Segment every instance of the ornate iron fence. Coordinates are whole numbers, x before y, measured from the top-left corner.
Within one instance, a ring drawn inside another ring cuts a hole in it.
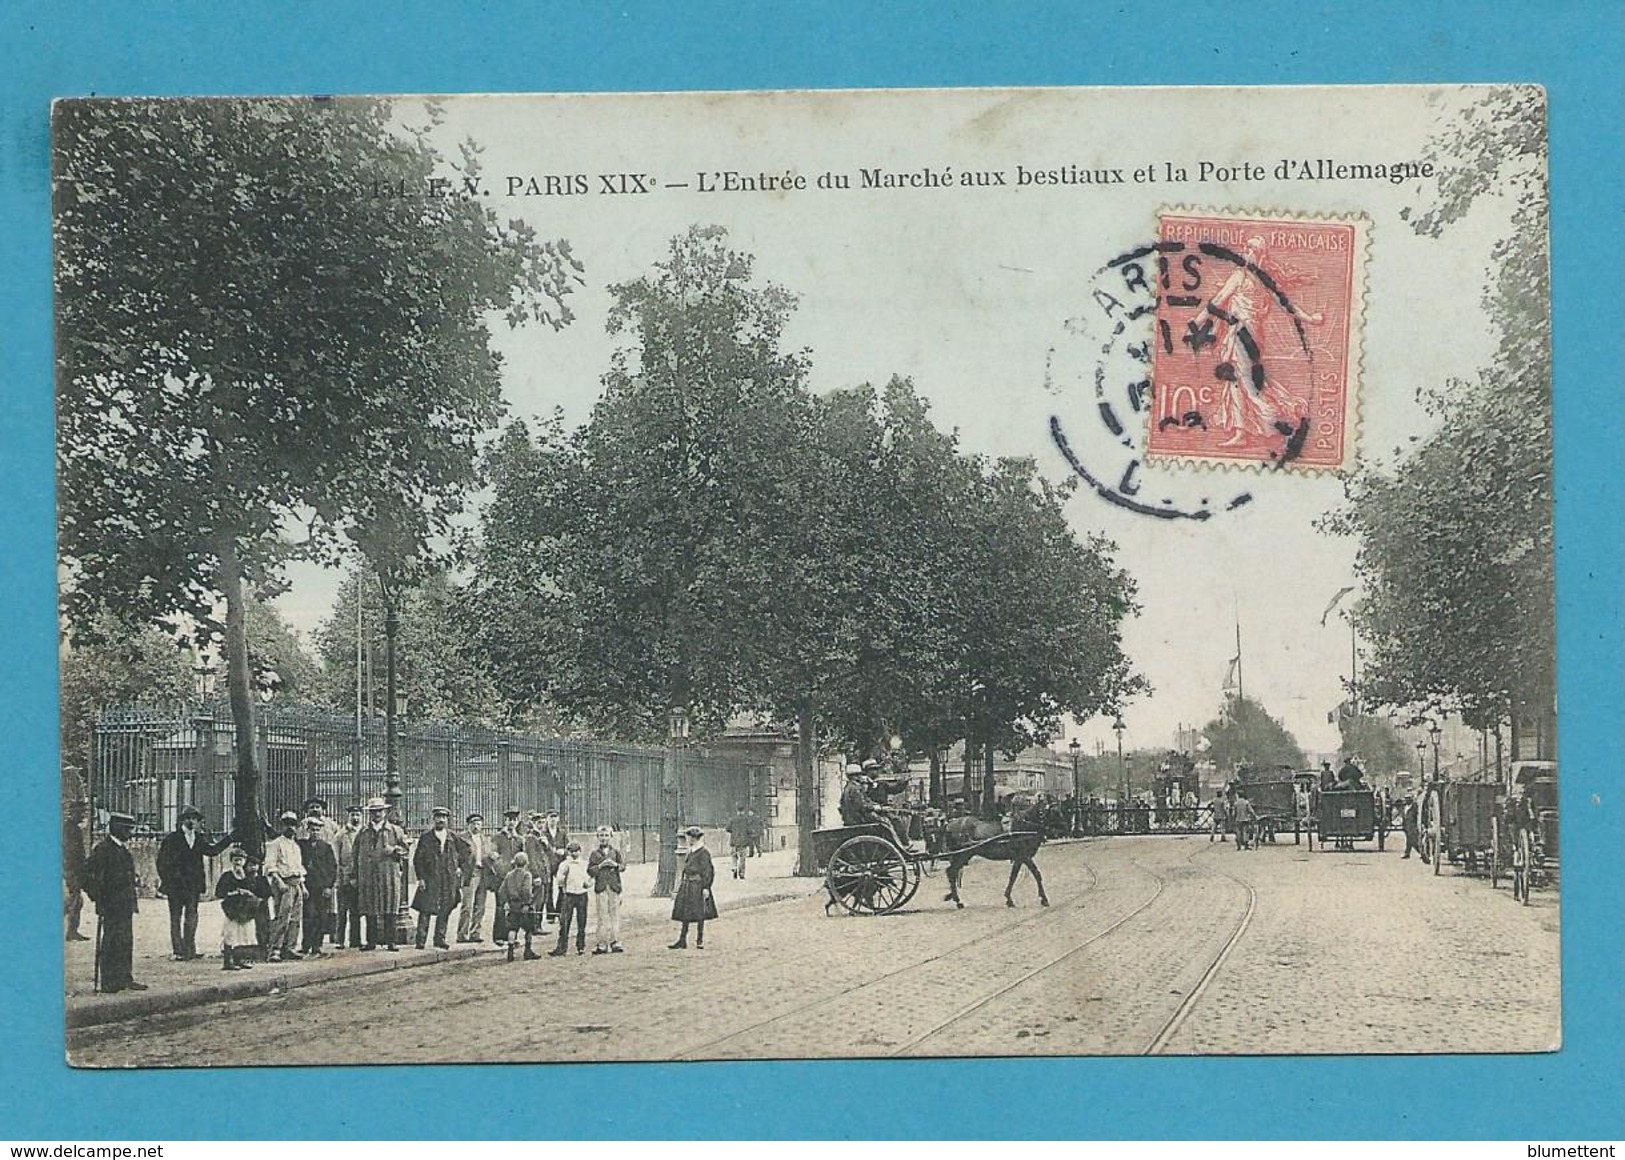
[[[619,832],[629,858],[647,860],[658,854],[664,748],[606,742],[552,738],[464,723],[401,721],[396,728],[402,816],[409,830],[428,825],[433,807],[446,805],[459,827],[468,813],[481,812],[495,828],[505,808],[558,809],[573,832],[608,824]],[[158,833],[173,828],[182,804],[197,805],[210,829],[227,829],[235,806],[236,737],[227,704],[112,707],[101,713],[94,735],[87,779],[96,809],[133,813],[139,832]],[[255,740],[262,813],[298,808],[311,796],[325,797],[334,813],[385,792],[385,723],[307,707],[270,704],[257,708]],[[741,800],[756,804],[771,782],[765,765],[691,746],[676,754],[682,820],[710,827],[726,823]]]

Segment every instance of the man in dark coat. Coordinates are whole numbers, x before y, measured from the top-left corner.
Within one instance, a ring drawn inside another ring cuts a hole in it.
[[[217,856],[231,844],[230,834],[211,842],[198,828],[203,818],[202,810],[188,804],[179,811],[178,828],[163,839],[157,852],[156,865],[160,891],[168,900],[172,960],[185,961],[201,958],[196,948],[199,900],[209,887],[204,868],[204,858]]]
[[[415,944],[418,949],[425,948],[431,914],[434,919],[434,947],[449,950],[448,931],[449,916],[461,901],[462,884],[469,858],[467,844],[449,828],[449,809],[437,806],[432,813],[432,828],[421,835],[417,842],[412,861],[414,877],[419,881],[411,904],[417,913]]]
[[[323,837],[328,819],[318,815],[308,815],[303,822],[307,833],[298,842],[306,871],[306,892],[303,915],[302,954],[319,955],[326,935],[330,933],[338,876],[337,854],[331,844]]]
[[[105,994],[126,990],[147,990],[147,985],[133,980],[133,917],[137,910],[136,876],[133,857],[127,846],[136,821],[130,814],[114,813],[109,816],[107,837],[97,844],[87,861],[84,884],[85,893],[96,903],[98,916],[96,963],[98,989]]]
[[[63,864],[65,935],[65,941],[86,941],[87,937],[80,930],[83,901],[82,890],[86,865],[83,826],[89,803],[84,798],[68,803],[63,816]]]
[[[504,824],[491,837],[487,848],[486,861],[482,869],[488,891],[495,899],[494,911],[493,942],[506,943],[510,928],[517,925],[519,915],[510,916],[501,891],[502,884],[511,869],[514,854],[524,852],[524,841],[516,829],[520,813],[519,809],[511,807],[504,811]]]

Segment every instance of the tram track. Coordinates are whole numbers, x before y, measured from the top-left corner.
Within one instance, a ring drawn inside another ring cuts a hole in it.
[[[1136,860],[1130,864],[1152,876],[1156,881],[1156,888],[1149,897],[1103,929],[1096,932],[1062,953],[1051,958],[1006,984],[963,1007],[922,1034],[898,1046],[888,1054],[894,1057],[907,1053],[985,1008],[990,1004],[1041,974],[1074,957],[1090,946],[1111,934],[1152,906],[1163,895],[1168,879],[1162,874]],[[1186,860],[1194,856],[1194,849]]]
[[[769,1027],[798,1017],[822,1007],[849,1001],[854,996],[935,963],[954,956],[978,944],[1007,937],[1013,931],[1048,918],[1056,919],[1092,893],[1099,886],[1099,875],[1090,863],[1081,861],[1080,865],[1089,875],[1090,883],[1058,904],[1045,907],[1012,923],[963,940],[929,956],[868,979],[858,986],[814,999],[789,1010],[781,1011],[747,1026],[731,1030],[723,1035],[683,1049],[669,1058],[676,1061],[694,1058],[716,1058],[701,1053],[740,1038],[758,1033]]]
[[[1216,870],[1220,874],[1243,887],[1247,893],[1247,904],[1236,926],[1179,1005],[1141,1054],[1146,1055],[1160,1055],[1181,1028],[1250,925],[1257,906],[1257,891],[1248,883],[1224,870]]]

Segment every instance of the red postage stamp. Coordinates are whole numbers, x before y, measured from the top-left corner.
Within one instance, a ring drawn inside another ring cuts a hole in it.
[[[1147,454],[1152,459],[1339,471],[1351,466],[1357,429],[1360,316],[1363,294],[1364,220],[1179,213],[1160,216],[1158,277],[1161,282],[1155,312]]]

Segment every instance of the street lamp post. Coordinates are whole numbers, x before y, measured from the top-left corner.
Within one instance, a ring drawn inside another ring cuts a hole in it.
[[[671,897],[675,891],[677,872],[678,838],[677,830],[681,821],[679,760],[682,745],[689,735],[689,720],[686,707],[674,706],[669,710],[667,745],[662,772],[662,790],[659,859],[656,882],[652,893],[654,897]]]
[[[1123,809],[1127,807],[1131,789],[1125,764],[1122,741],[1125,725],[1120,715],[1116,716],[1112,727],[1116,735],[1120,782],[1120,791],[1122,796],[1121,805]]]
[[[1423,784],[1427,781],[1426,754],[1427,742],[1420,740],[1416,743],[1416,749],[1418,757],[1417,766],[1417,774]]]
[[[1076,822],[1079,799],[1079,769],[1081,750],[1081,743],[1077,738],[1073,738],[1069,745],[1072,767],[1072,775],[1068,825],[1068,834],[1076,832]]]
[[[1434,759],[1434,768],[1433,772],[1435,781],[1439,780],[1440,774],[1440,743],[1443,730],[1437,721],[1433,721],[1429,727],[1432,743]]]

